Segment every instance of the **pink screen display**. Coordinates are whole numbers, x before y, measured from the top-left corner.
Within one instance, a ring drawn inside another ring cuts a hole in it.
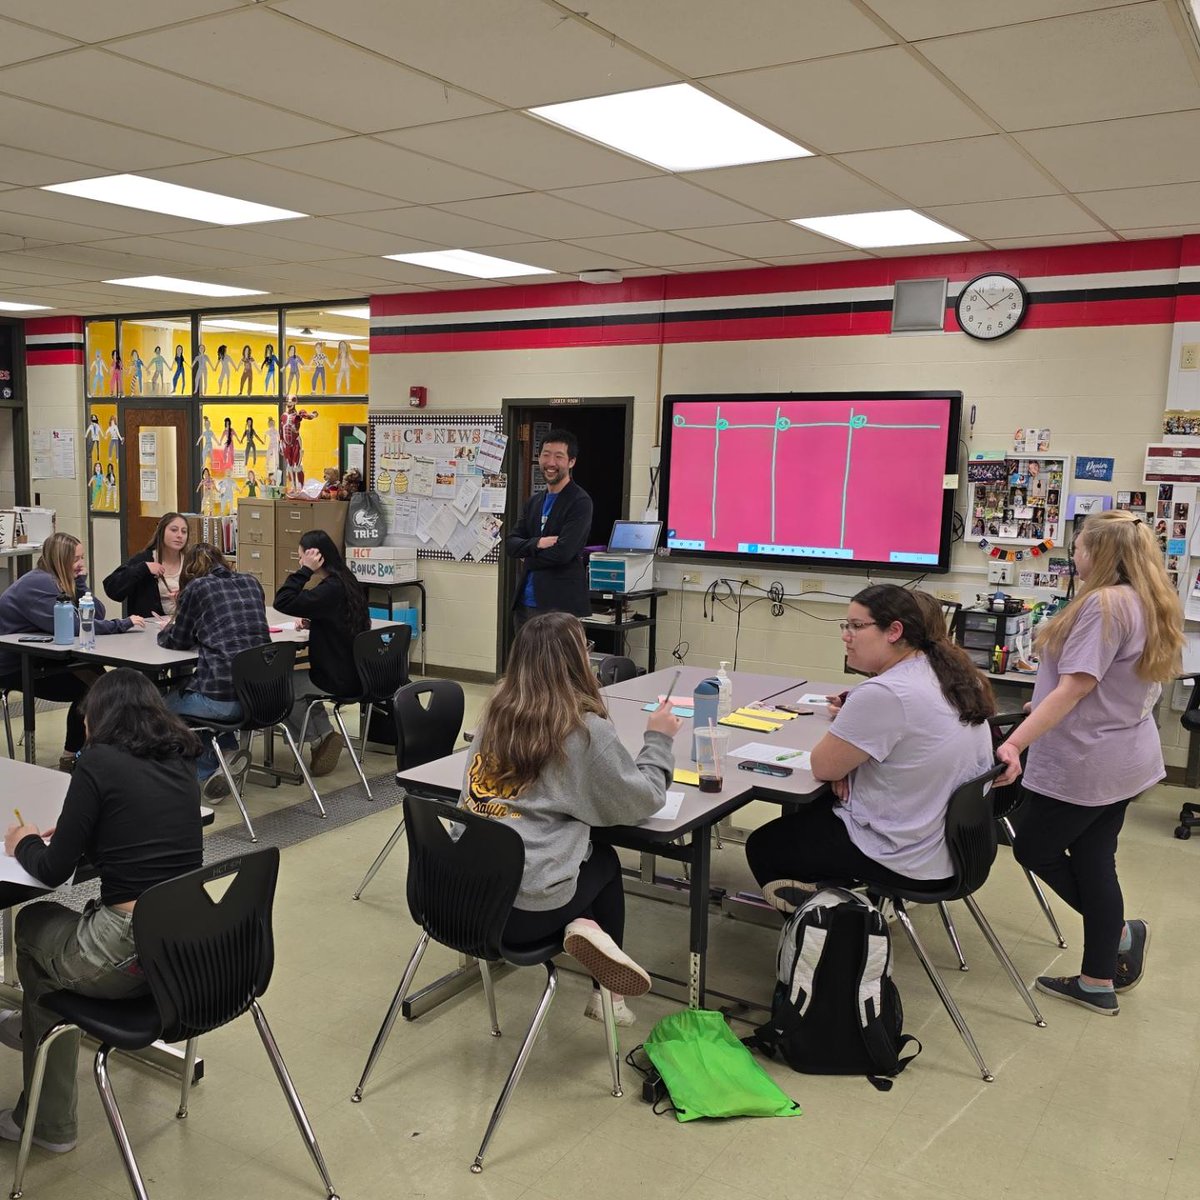
[[[676,400],[672,407],[667,545],[673,549],[920,564],[937,563],[943,512],[944,476],[952,403],[948,398],[898,399],[853,397],[844,399]]]

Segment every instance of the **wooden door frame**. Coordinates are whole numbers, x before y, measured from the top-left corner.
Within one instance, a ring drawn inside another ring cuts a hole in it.
[[[129,454],[133,451],[128,438],[126,417],[128,410],[156,409],[181,412],[185,415],[185,446],[182,460],[185,465],[184,478],[185,495],[192,496],[198,475],[195,465],[196,457],[193,453],[197,436],[199,406],[195,396],[170,396],[135,396],[117,398],[117,417],[122,433],[127,439],[124,445],[125,458],[122,464],[122,484],[124,484]],[[123,562],[128,560],[128,519],[133,499],[127,488],[120,507],[120,538]],[[192,506],[186,504],[181,511],[190,511]]]

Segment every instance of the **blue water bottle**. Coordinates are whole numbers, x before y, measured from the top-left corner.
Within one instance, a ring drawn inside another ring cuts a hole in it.
[[[84,594],[79,603],[80,631],[80,643],[82,648],[86,650],[94,650],[96,646],[95,617],[95,601],[90,591]]]
[[[695,736],[696,728],[708,728],[710,724],[716,724],[719,718],[719,697],[720,689],[717,679],[710,677],[700,681],[693,692],[693,734],[691,756],[693,762],[697,761],[698,753]]]
[[[75,610],[71,599],[65,594],[60,594],[54,606],[53,615],[54,632],[53,641],[55,645],[70,646],[74,645],[75,629]]]

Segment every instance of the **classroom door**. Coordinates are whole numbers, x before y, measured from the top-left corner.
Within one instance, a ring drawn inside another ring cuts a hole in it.
[[[124,436],[125,553],[127,558],[143,549],[151,539],[161,517],[171,511],[184,512],[197,511],[189,492],[189,410],[184,407],[145,407],[123,404]]]

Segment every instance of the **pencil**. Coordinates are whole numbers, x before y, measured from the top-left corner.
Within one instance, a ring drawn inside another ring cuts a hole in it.
[[[19,809],[14,808],[14,815],[18,823],[18,825],[23,826],[25,823],[21,813]]]

